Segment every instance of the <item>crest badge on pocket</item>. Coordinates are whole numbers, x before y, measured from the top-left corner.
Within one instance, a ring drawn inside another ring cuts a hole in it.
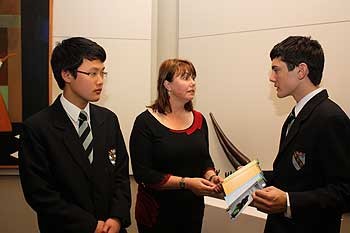
[[[110,161],[112,165],[115,165],[116,163],[117,157],[116,153],[116,149],[112,149],[108,151],[108,156]]]
[[[305,166],[305,156],[306,154],[304,152],[296,151],[293,154],[292,159],[293,167],[294,165],[295,169],[299,171],[301,168]]]

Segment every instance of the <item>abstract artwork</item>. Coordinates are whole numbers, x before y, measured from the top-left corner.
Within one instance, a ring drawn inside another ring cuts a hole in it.
[[[240,167],[246,165],[252,161],[240,151],[238,149],[228,138],[224,133],[219,125],[216,120],[213,114],[209,113],[211,119],[214,127],[214,129],[219,140],[219,142],[226,156],[235,169],[236,170]],[[226,176],[230,174],[225,175]]]
[[[21,132],[22,122],[28,117],[48,105],[49,101],[49,55],[50,33],[50,13],[51,1],[41,0],[34,1],[26,0],[1,0],[0,3],[0,168],[16,168],[18,163],[19,136]]]

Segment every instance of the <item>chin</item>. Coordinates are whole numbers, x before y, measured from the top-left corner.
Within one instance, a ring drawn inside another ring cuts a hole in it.
[[[89,100],[89,102],[96,102],[100,100],[100,96],[96,97],[94,97]]]
[[[289,95],[286,94],[284,93],[277,93],[277,97],[280,98],[284,98]]]
[[[193,95],[195,94],[191,95],[187,98],[189,102],[190,101],[193,100],[195,95]]]

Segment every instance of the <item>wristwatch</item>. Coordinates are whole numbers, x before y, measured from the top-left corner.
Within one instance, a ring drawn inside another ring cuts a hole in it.
[[[185,177],[182,177],[180,181],[179,180],[179,185],[180,189],[185,189]]]

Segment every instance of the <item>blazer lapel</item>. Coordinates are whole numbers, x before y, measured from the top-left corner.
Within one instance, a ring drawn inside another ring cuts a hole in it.
[[[328,94],[326,90],[323,90],[308,101],[301,111],[298,115],[285,138],[283,138],[285,134],[286,130],[286,128],[285,123],[282,128],[282,132],[280,142],[280,146],[278,154],[274,163],[278,160],[279,155],[283,153],[283,152],[291,142],[297,135],[301,126],[306,119],[307,121],[307,119],[316,107],[317,106],[324,100],[328,98]]]
[[[73,159],[81,168],[87,176],[89,178],[91,178],[91,166],[88,159],[85,155],[85,151],[82,145],[79,140],[79,137],[76,131],[74,126],[69,118],[62,105],[60,101],[60,95],[55,101],[52,106],[55,112],[53,121],[56,128],[62,131],[65,144]]]
[[[100,156],[103,155],[108,152],[105,152],[106,138],[106,134],[105,130],[103,126],[105,121],[104,116],[101,111],[100,113],[97,108],[97,107],[90,103],[90,118],[93,137],[93,146],[94,154],[93,163],[96,163],[102,159],[104,159]]]

